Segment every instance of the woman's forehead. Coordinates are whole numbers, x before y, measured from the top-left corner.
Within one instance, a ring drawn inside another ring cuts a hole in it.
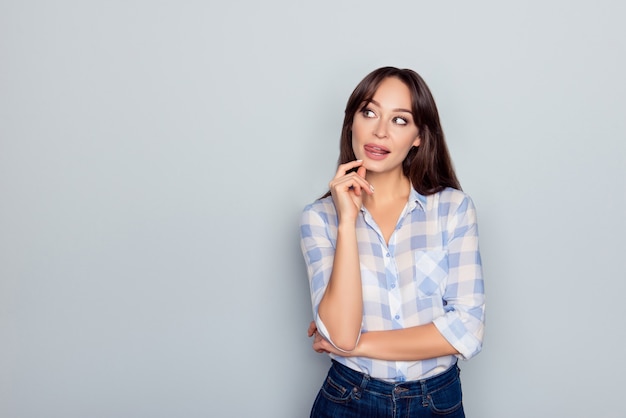
[[[408,110],[412,108],[412,102],[411,93],[407,85],[399,79],[395,77],[388,77],[381,82],[369,101],[380,107],[392,109],[397,109]]]

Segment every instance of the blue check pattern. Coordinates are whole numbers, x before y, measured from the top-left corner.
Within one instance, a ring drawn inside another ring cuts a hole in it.
[[[363,318],[361,332],[399,329],[433,322],[441,333],[460,354],[413,362],[376,360],[368,358],[331,355],[334,359],[350,368],[387,381],[398,382],[422,379],[442,373],[454,364],[458,358],[469,359],[481,351],[484,329],[485,307],[484,288],[475,207],[470,197],[461,191],[448,188],[436,194],[424,196],[413,190],[387,245],[379,228],[367,210],[363,208],[357,222],[357,235],[360,258],[363,293]],[[316,201],[305,208],[301,218],[301,245],[308,272],[314,317],[320,332],[328,339],[326,328],[317,313],[331,274],[336,244],[338,220],[332,197],[327,197]]]

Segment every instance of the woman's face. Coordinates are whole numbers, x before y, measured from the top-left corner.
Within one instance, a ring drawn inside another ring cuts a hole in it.
[[[399,79],[395,77],[388,77],[381,82],[371,101],[362,103],[360,109],[354,116],[352,127],[352,146],[356,158],[364,161],[364,167],[369,171],[381,173],[397,170],[402,170],[402,163],[411,148],[420,144],[418,129],[415,124],[411,111],[411,96],[408,87]]]

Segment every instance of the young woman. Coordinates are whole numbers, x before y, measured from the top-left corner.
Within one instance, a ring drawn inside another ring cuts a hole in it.
[[[373,71],[360,82],[348,100],[341,137],[339,164],[335,177],[329,182],[330,192],[304,209],[301,221],[301,244],[309,275],[314,317],[309,329],[315,351],[331,355],[332,366],[311,410],[311,417],[464,417],[457,359],[470,359],[481,350],[484,324],[484,295],[475,208],[470,198],[462,192],[451,163],[434,99],[422,78],[412,70],[386,67]]]

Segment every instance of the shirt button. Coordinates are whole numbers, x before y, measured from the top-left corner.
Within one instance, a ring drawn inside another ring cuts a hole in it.
[[[390,253],[386,253],[386,257],[390,257]]]
[[[391,288],[393,289],[397,286],[395,284],[391,284]]]
[[[395,317],[396,320],[400,319],[400,317],[401,316],[397,315]]]

